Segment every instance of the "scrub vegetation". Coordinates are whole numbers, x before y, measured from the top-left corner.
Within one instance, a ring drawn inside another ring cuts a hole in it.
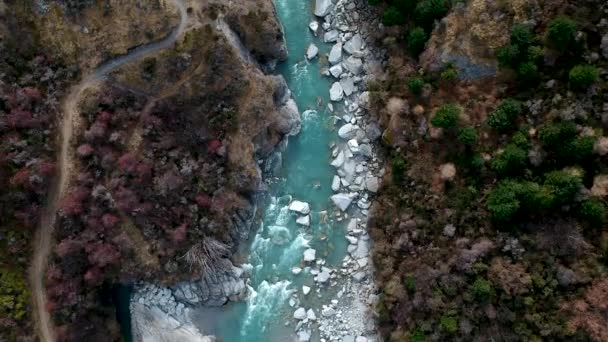
[[[388,30],[382,41],[389,46],[389,65],[383,80],[373,86],[372,102],[384,129],[383,139],[392,159],[384,190],[373,210],[371,224],[375,263],[382,293],[377,307],[383,336],[390,341],[486,340],[529,341],[553,340],[602,341],[608,339],[608,321],[602,310],[606,309],[608,269],[607,252],[608,138],[604,137],[608,121],[608,25],[601,15],[608,7],[597,1],[563,1],[559,7],[527,5],[513,10],[497,7],[490,14],[502,22],[485,21],[487,30],[510,21],[509,29],[496,38],[499,43],[490,55],[475,55],[485,50],[468,50],[453,63],[436,61],[456,51],[449,41],[425,51],[420,61],[405,56],[418,56],[421,33],[411,32],[421,26],[429,37],[450,32],[458,34],[450,25],[475,28],[475,18],[466,16],[484,2],[470,1],[458,5],[460,13],[448,13],[441,1],[389,1],[381,4],[385,24],[406,29]],[[402,113],[388,111],[385,103],[394,98],[408,102]],[[494,73],[483,77],[472,77],[481,63],[497,66]],[[434,31],[426,18],[439,19],[447,14],[448,20]],[[390,44],[394,38],[406,40],[401,50]],[[517,11],[526,9],[534,15],[523,21]],[[469,44],[456,36],[453,44]]]

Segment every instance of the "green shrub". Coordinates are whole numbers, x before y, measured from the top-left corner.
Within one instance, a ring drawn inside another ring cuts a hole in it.
[[[412,275],[407,275],[405,278],[404,282],[405,288],[406,289],[408,293],[413,294],[416,292],[416,280],[414,276]]]
[[[450,8],[450,4],[448,0],[421,0],[417,5],[414,12],[415,16],[416,23],[423,28],[428,32],[432,29],[435,20],[443,18],[448,12]]]
[[[494,112],[491,113],[488,118],[488,124],[494,129],[500,132],[505,132],[510,130],[514,128],[517,117],[521,115],[522,111],[521,102],[511,99],[504,99]]]
[[[405,17],[398,9],[392,6],[391,6],[386,9],[386,10],[383,15],[383,16],[382,20],[384,25],[389,26],[391,26],[400,25],[404,23],[406,18]]]
[[[407,47],[410,54],[415,57],[419,57],[417,56],[424,51],[425,47],[428,37],[426,33],[423,28],[419,27],[415,27],[408,32],[407,41]]]
[[[418,77],[413,77],[415,78],[410,78],[408,81],[408,87],[411,93],[415,95],[420,95],[422,92],[425,83],[422,79]]]
[[[0,269],[0,317],[9,317],[18,321],[25,318],[29,301],[28,288],[24,278],[18,273],[2,268],[4,269]]]
[[[450,315],[446,315],[444,314],[440,319],[440,329],[445,332],[451,334],[455,334],[458,330],[458,324],[457,320],[454,316]]]
[[[398,155],[393,158],[391,164],[392,174],[392,178],[395,183],[399,184],[403,182],[403,175],[406,169],[406,163],[404,159],[400,156]]]
[[[550,187],[555,197],[555,205],[561,205],[566,204],[572,201],[583,185],[580,177],[564,171],[553,171],[545,174],[545,180],[544,184],[549,187]]]
[[[526,49],[535,42],[536,38],[534,34],[531,30],[529,26],[524,24],[515,24],[512,29],[510,37],[510,43],[520,48]]]
[[[520,132],[516,132],[513,136],[511,140],[512,143],[517,146],[523,149],[529,149],[530,145],[528,138],[525,133]]]
[[[496,55],[499,65],[512,67],[517,65],[520,60],[520,50],[516,45],[508,44],[507,45],[497,50],[497,55]]]
[[[607,214],[606,207],[605,203],[601,200],[596,198],[592,198],[584,201],[581,205],[579,209],[579,217],[586,222],[591,226],[597,228],[601,228],[606,221]]]
[[[494,171],[501,175],[507,175],[520,174],[527,165],[528,155],[527,151],[513,144],[508,144],[505,148],[503,152],[497,156],[492,162],[491,166]]]
[[[438,109],[435,115],[431,121],[432,125],[436,127],[447,129],[453,128],[457,125],[461,109],[457,105],[453,104],[445,104]]]
[[[575,39],[575,35],[577,30],[577,26],[574,21],[566,17],[561,16],[556,18],[550,22],[547,34],[547,39],[550,44],[558,50],[564,53],[566,50],[574,48],[576,43]]]
[[[522,85],[527,86],[533,86],[539,80],[540,76],[538,70],[538,68],[535,63],[531,61],[527,61],[519,65],[517,69],[517,76],[518,80]]]
[[[551,208],[554,202],[554,195],[551,187],[543,186],[533,182],[523,182],[515,184],[513,190],[520,202],[521,209],[523,209],[530,213],[534,213]]]
[[[489,300],[493,292],[492,284],[488,281],[479,277],[472,285],[472,291],[473,295],[478,301],[483,302]]]
[[[579,90],[584,90],[588,88],[592,85],[597,81],[599,77],[599,73],[596,67],[589,65],[580,65],[573,67],[569,73],[569,80],[571,88]]]
[[[593,156],[594,146],[598,138],[594,136],[585,136],[583,137],[578,137],[570,144],[571,146],[570,150],[571,150],[570,158],[571,160],[579,162],[587,160]]]
[[[573,140],[577,133],[576,126],[573,122],[560,122],[558,123],[551,123],[544,126],[539,130],[539,139],[545,146],[549,147],[553,147]]]
[[[510,43],[499,49],[496,56],[498,61],[501,66],[507,66],[515,69],[518,73],[519,78],[526,76],[525,72],[531,70],[537,72],[536,68],[537,68],[536,64],[542,60],[543,53],[542,48],[532,45],[537,43],[536,37],[529,27],[523,24],[515,24],[511,32]]]
[[[418,1],[419,0],[390,0],[391,5],[395,6],[400,12],[405,14],[406,15],[413,12],[415,8]]]
[[[375,6],[379,5],[382,1],[380,0],[368,0],[368,3],[373,6]]]
[[[458,141],[463,144],[467,146],[472,146],[476,144],[477,142],[478,137],[475,128],[471,127],[466,127],[461,129],[458,135]]]
[[[515,182],[508,180],[506,181],[501,181],[490,194],[488,199],[487,206],[493,220],[500,223],[505,223],[511,221],[516,215],[520,209],[520,203],[513,188],[515,187]]]
[[[410,342],[426,342],[426,336],[423,330],[419,328],[415,328],[413,332],[410,333]]]

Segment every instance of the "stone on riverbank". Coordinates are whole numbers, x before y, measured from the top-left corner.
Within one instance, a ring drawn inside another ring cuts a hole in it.
[[[295,311],[293,315],[294,319],[301,320],[303,320],[307,318],[306,310],[302,307],[300,307]]]
[[[306,249],[303,254],[305,263],[306,262],[313,262],[316,258],[316,250],[314,249]]]
[[[310,215],[305,215],[307,216],[302,216],[296,219],[296,223],[305,226],[310,226],[310,222],[311,220]]]
[[[296,200],[295,200],[290,203],[288,210],[289,209],[290,211],[294,211],[304,215],[306,215],[310,213],[310,207],[308,203]]]
[[[341,101],[343,98],[343,89],[340,83],[341,82],[335,82],[332,86],[330,90],[330,100],[333,101]]]
[[[358,52],[362,49],[363,43],[361,35],[357,33],[348,41],[344,44],[344,50],[348,53],[352,55],[353,53]]]
[[[342,43],[338,43],[334,45],[330,51],[328,58],[329,63],[333,65],[339,63],[342,59]]]
[[[312,60],[313,59],[317,56],[319,51],[318,47],[314,44],[311,43],[308,48],[306,53],[306,57],[308,60]]]
[[[342,211],[346,211],[352,202],[354,198],[356,195],[356,193],[346,194],[340,193],[342,194],[338,194],[331,196],[331,198],[332,202]]]
[[[339,128],[338,133],[339,137],[343,139],[349,140],[354,138],[356,136],[358,129],[359,131],[359,126],[351,124],[352,123],[348,123]]]
[[[337,41],[339,37],[339,32],[336,30],[332,30],[327,32],[324,34],[324,42],[328,43]]]
[[[355,75],[359,75],[362,71],[363,69],[363,65],[361,59],[350,56],[343,63],[344,67],[348,70]]]
[[[343,71],[343,69],[341,65],[339,64],[337,64],[329,68],[329,72],[333,77],[338,78],[342,75]]]
[[[314,12],[315,16],[321,17],[325,17],[328,13],[329,14],[333,7],[332,1],[330,0],[316,0],[315,3],[315,7]]]

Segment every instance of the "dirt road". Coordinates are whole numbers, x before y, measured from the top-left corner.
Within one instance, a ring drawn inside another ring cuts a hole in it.
[[[55,224],[56,216],[60,201],[68,190],[70,177],[73,166],[71,146],[73,133],[78,129],[79,118],[78,105],[81,95],[87,88],[92,87],[104,80],[109,73],[121,66],[162,49],[170,47],[182,34],[185,30],[187,22],[187,10],[183,0],[170,0],[178,8],[180,15],[180,24],[172,33],[163,40],[145,45],[134,49],[126,55],[118,57],[102,64],[91,73],[74,86],[63,102],[63,115],[59,128],[60,132],[59,151],[57,162],[57,171],[56,180],[49,193],[47,205],[41,214],[40,225],[35,238],[34,254],[30,272],[30,280],[34,306],[34,313],[39,334],[42,341],[51,342],[55,341],[54,331],[50,315],[46,308],[46,295],[44,283],[45,272],[52,246],[52,237]]]

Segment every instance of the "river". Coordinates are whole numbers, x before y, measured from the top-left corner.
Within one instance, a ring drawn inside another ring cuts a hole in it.
[[[287,150],[283,155],[283,167],[280,180],[274,184],[272,192],[273,198],[264,215],[263,222],[252,242],[248,261],[253,267],[251,285],[255,292],[247,302],[227,305],[219,309],[198,309],[194,314],[194,320],[205,333],[216,335],[221,342],[291,341],[295,335],[293,314],[297,307],[313,308],[317,316],[321,316],[321,306],[334,298],[336,290],[328,287],[319,288],[315,284],[314,277],[303,263],[303,252],[308,248],[315,248],[317,259],[325,259],[327,268],[339,268],[346,253],[347,242],[345,238],[346,230],[343,224],[324,223],[320,218],[322,212],[331,212],[335,209],[329,198],[332,194],[331,183],[335,170],[329,163],[331,159],[330,143],[339,140],[334,128],[333,115],[327,108],[332,80],[320,72],[323,66],[319,58],[309,61],[304,57],[306,49],[313,42],[319,49],[319,55],[323,56],[332,47],[313,35],[308,26],[313,19],[314,0],[274,0],[278,15],[284,27],[289,56],[287,61],[278,66],[278,71],[284,76],[302,115],[302,129],[298,136],[290,137]],[[295,222],[298,215],[288,210],[289,199],[304,201],[311,205],[311,223],[309,227],[300,225]],[[302,289],[303,284],[313,289],[308,295],[304,295]],[[302,273],[295,275],[292,271],[293,266],[303,268]],[[295,303],[293,307],[289,305],[290,298]],[[313,332],[313,340],[318,340]]]

